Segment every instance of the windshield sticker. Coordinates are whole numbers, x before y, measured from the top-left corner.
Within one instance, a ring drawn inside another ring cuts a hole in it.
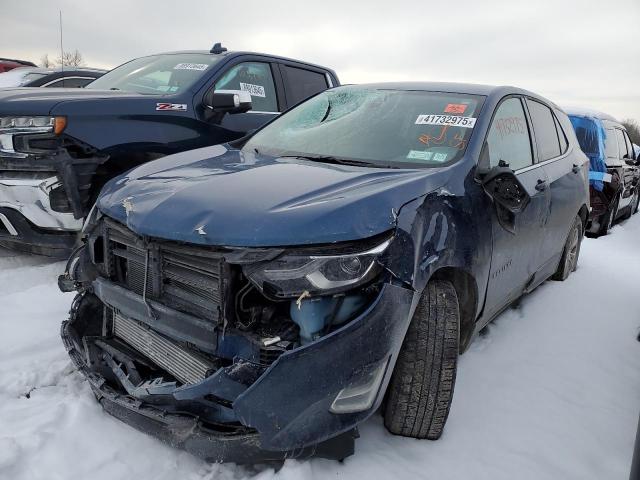
[[[466,111],[467,105],[463,104],[449,104],[444,108],[444,113],[455,114],[462,114]]]
[[[175,65],[174,70],[190,70],[203,71],[207,69],[209,65],[207,64],[184,63],[183,63],[182,63]]]
[[[473,117],[466,117],[451,115],[444,115],[422,114],[416,118],[415,124],[424,125],[446,125],[467,128],[474,128],[477,119]]]
[[[436,153],[433,158],[434,161],[442,163],[442,162],[446,162],[448,155],[447,153]]]
[[[259,97],[266,98],[265,90],[263,86],[240,82],[240,90],[249,92],[252,97],[254,96]]]
[[[431,160],[433,156],[433,152],[423,151],[410,150],[406,157],[408,159],[424,160],[427,161]]]
[[[183,111],[181,112],[187,111],[187,104],[183,104],[163,103],[157,103],[156,106],[156,111]]]

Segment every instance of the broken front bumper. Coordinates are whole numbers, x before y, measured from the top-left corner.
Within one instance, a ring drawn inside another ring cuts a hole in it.
[[[209,460],[248,463],[314,456],[336,459],[344,458],[352,453],[355,427],[370,416],[381,403],[411,316],[415,292],[390,284],[385,284],[378,297],[366,311],[345,326],[314,342],[283,354],[269,367],[260,371],[255,381],[245,382],[234,376],[242,366],[242,361],[221,369],[199,383],[183,386],[151,403],[120,393],[109,386],[104,378],[88,366],[82,343],[75,331],[73,320],[62,324],[62,338],[72,360],[89,381],[94,392],[106,411],[138,429]],[[350,413],[332,413],[332,404],[343,389],[361,384],[364,377],[380,364],[385,367],[382,380],[374,393],[375,399],[367,410]],[[130,298],[120,299],[110,290],[95,284],[98,296],[104,296],[112,306],[124,306],[130,316],[141,316],[145,310]],[[219,418],[243,428],[239,430],[219,430],[211,427],[213,421],[201,422],[215,407],[203,410],[211,398],[223,400]]]
[[[47,249],[46,253],[62,257],[68,256],[75,242],[77,231],[82,227],[82,221],[74,218],[72,214],[55,212],[51,207],[49,193],[60,184],[56,176],[42,179],[0,178],[0,241],[14,245],[19,248],[30,247],[31,251],[38,253],[38,249]]]

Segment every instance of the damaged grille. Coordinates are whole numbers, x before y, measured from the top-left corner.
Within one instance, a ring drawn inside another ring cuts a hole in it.
[[[201,248],[155,242],[146,242],[125,227],[112,221],[105,221],[105,266],[108,276],[136,293],[158,301],[170,307],[217,323],[220,317],[223,286],[221,256],[215,252]]]
[[[202,381],[213,367],[213,363],[193,353],[155,332],[130,319],[123,316],[119,312],[113,312],[113,334],[125,342],[148,358],[157,365],[185,384],[192,384]]]

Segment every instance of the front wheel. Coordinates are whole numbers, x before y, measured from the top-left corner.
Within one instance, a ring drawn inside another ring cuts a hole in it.
[[[453,395],[459,349],[459,327],[460,313],[457,295],[451,282],[443,280],[433,280],[427,285],[414,314],[402,346],[389,386],[387,401],[384,416],[385,427],[393,434],[415,438],[436,440],[440,437],[447,419]]]
[[[568,235],[562,254],[558,268],[556,272],[553,276],[553,280],[557,280],[562,281],[566,280],[571,273],[576,270],[580,251],[581,242],[583,234],[583,225],[580,216],[576,216]]]
[[[630,209],[631,215],[635,214],[639,211],[638,210],[640,203],[640,187],[639,185],[636,189],[631,205]]]

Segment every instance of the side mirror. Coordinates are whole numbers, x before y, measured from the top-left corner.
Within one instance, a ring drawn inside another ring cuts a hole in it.
[[[493,199],[499,205],[512,213],[518,213],[525,209],[531,198],[512,170],[509,167],[497,166],[487,172],[483,177],[481,181],[485,190]]]
[[[252,103],[251,96],[248,92],[239,90],[212,90],[205,95],[204,103],[207,108],[215,112],[233,114],[240,113],[244,113],[252,109]]]

